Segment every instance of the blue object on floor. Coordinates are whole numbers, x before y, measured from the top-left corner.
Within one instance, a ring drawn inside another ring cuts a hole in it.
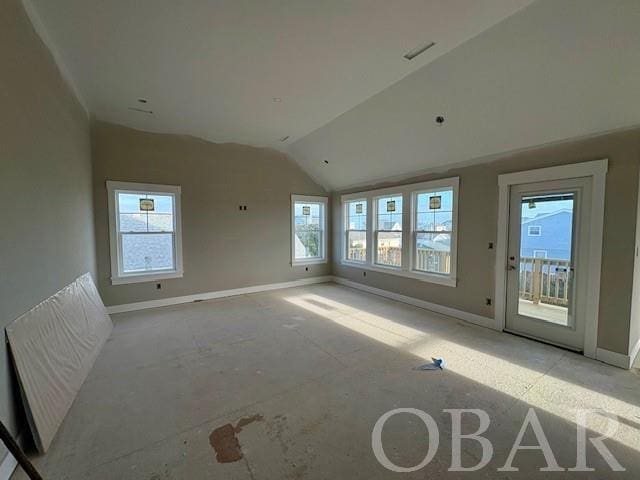
[[[432,356],[432,362],[414,368],[414,370],[443,370],[446,365],[446,362],[441,358],[433,358]]]

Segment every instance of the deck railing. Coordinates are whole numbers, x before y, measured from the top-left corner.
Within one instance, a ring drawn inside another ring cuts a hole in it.
[[[417,255],[415,267],[417,270],[447,273],[450,271],[450,264],[451,260],[449,252],[437,251],[429,249],[418,248],[416,252]],[[379,246],[376,262],[385,265],[401,266],[401,247]],[[363,248],[349,248],[348,257],[349,260],[363,261],[366,259],[366,250]]]
[[[520,257],[519,284],[519,294],[520,298],[531,301],[535,304],[541,303],[564,306],[568,306],[568,296],[570,288],[570,276],[571,266],[569,260],[525,257]]]

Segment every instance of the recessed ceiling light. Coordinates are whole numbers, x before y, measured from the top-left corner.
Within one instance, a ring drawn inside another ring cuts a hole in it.
[[[285,142],[291,137],[288,135],[286,136],[285,136],[279,139],[281,143],[282,142]]]
[[[412,60],[413,59],[427,50],[435,45],[435,42],[432,41],[417,47],[414,49],[406,53],[403,57],[408,60]]]
[[[273,102],[278,103],[282,102],[282,98],[278,97],[273,97]]]

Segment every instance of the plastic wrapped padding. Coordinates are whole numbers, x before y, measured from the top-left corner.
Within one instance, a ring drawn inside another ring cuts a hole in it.
[[[19,381],[28,421],[38,450],[42,453],[46,452],[100,351],[111,332],[113,325],[90,275],[87,273],[79,277],[75,281],[15,320],[6,330]]]

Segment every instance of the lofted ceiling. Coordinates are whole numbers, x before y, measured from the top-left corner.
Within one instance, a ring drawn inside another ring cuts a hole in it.
[[[32,19],[95,118],[149,131],[188,134],[216,142],[232,142],[283,148],[313,131],[530,4],[531,0],[102,0],[23,0]],[[408,51],[431,40],[437,44],[411,62],[402,57]]]
[[[292,157],[320,183],[335,190],[396,179],[465,162],[481,160],[500,153],[640,125],[640,0],[539,0],[526,8],[413,73],[290,146]],[[434,119],[440,114],[446,118],[441,126]]]

